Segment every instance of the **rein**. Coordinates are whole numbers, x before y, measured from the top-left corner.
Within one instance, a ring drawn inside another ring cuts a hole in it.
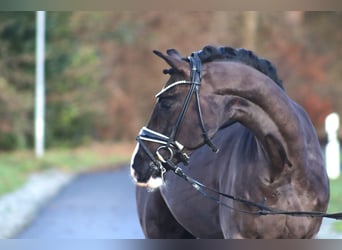
[[[178,176],[182,178],[190,184],[201,194],[206,198],[220,205],[238,212],[253,215],[287,215],[292,216],[311,217],[332,218],[330,219],[342,220],[342,212],[334,213],[328,213],[313,211],[288,211],[279,209],[275,209],[271,208],[265,204],[266,200],[265,197],[261,203],[259,203],[239,197],[223,193],[211,188],[200,182],[185,174],[181,168],[176,166],[173,162],[167,161],[172,171]],[[259,210],[256,212],[249,211],[247,210],[237,209],[233,207],[228,205],[220,200],[209,193],[207,191],[240,203],[244,204],[248,206],[257,208]]]

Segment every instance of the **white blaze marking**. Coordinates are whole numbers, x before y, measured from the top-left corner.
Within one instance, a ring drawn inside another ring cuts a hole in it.
[[[133,163],[134,165],[134,160],[139,148],[139,143],[137,143],[134,150],[132,155],[130,164],[132,168]]]
[[[132,155],[130,165],[130,172],[131,176],[135,182],[136,184],[137,182],[135,171],[133,168],[134,160],[139,148],[139,143],[137,143]]]

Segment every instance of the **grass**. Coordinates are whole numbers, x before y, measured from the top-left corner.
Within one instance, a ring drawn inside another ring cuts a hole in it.
[[[342,212],[342,176],[338,177],[340,178],[334,180],[330,180],[330,200],[328,208],[328,212],[332,213],[337,212]],[[333,228],[338,232],[342,232],[342,221],[337,221],[333,224]]]
[[[93,144],[89,146],[72,149],[67,149],[63,148],[47,150],[42,158],[37,159],[32,151],[19,151],[8,153],[0,153],[0,195],[13,191],[23,185],[29,175],[35,172],[47,170],[53,168],[68,172],[76,173],[86,171],[93,171],[101,169],[114,168],[121,164],[128,163],[134,147],[133,143],[119,143],[117,144]]]

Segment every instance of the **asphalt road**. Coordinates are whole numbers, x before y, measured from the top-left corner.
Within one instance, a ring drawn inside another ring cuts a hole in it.
[[[58,239],[65,238],[117,239],[135,239],[144,238],[137,217],[135,201],[135,190],[134,185],[129,176],[129,168],[126,166],[114,171],[96,172],[83,174],[79,175],[71,184],[67,186],[53,199],[42,209],[34,221],[14,238],[18,239]]]

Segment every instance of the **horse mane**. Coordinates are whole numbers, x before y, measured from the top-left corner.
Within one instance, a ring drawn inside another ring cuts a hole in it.
[[[240,62],[249,66],[250,66],[266,75],[272,79],[280,88],[284,90],[284,87],[281,79],[279,79],[275,66],[268,60],[264,58],[259,57],[252,52],[252,51],[241,48],[236,49],[231,47],[223,47],[205,46],[202,50],[197,53],[202,63],[210,62],[215,61],[233,61]]]

